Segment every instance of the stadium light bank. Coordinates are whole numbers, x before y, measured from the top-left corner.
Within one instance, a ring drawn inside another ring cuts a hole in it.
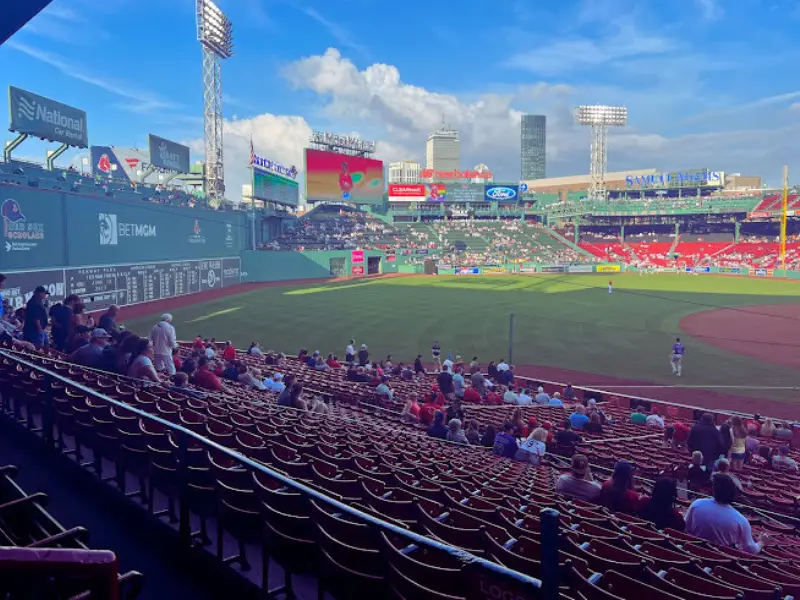
[[[607,193],[605,182],[605,177],[607,158],[606,136],[608,127],[624,127],[627,123],[627,108],[623,106],[593,105],[582,105],[575,108],[575,117],[578,124],[591,128],[590,171],[590,184],[588,194],[592,200],[607,200]]]

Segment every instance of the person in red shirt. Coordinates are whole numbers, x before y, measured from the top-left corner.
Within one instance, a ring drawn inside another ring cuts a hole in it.
[[[674,430],[673,440],[676,447],[686,447],[687,441],[689,437],[690,433],[690,428],[684,423],[680,422],[676,422],[673,424]]]
[[[489,391],[486,395],[486,403],[490,405],[503,405],[503,397],[496,393]]]
[[[599,502],[614,513],[619,512],[630,514],[637,514],[644,501],[650,498],[640,496],[634,489],[633,466],[626,461],[617,461],[612,476],[602,486]]]
[[[203,388],[210,391],[220,391],[222,388],[222,382],[216,374],[209,370],[209,362],[207,358],[203,356],[198,360],[198,369],[195,373],[192,382],[195,386]]]
[[[222,355],[223,359],[227,361],[234,361],[237,355],[236,350],[231,341],[226,341],[224,349]]]
[[[338,362],[337,357],[330,353],[326,361],[326,363],[330,369],[341,369],[342,367],[341,363]]]
[[[425,425],[430,425],[433,421],[435,413],[440,410],[441,407],[435,402],[433,398],[430,398],[425,404],[420,407],[419,416],[420,422]]]
[[[349,173],[349,167],[347,162],[343,162],[341,166],[341,172],[338,179],[339,185],[343,200],[349,200],[351,197],[351,193],[354,186],[352,177]]]
[[[174,348],[172,351],[172,357],[173,361],[176,371],[182,371],[183,363],[180,356],[180,348]]]
[[[465,391],[463,399],[463,403],[470,403],[479,404],[483,401],[480,395],[473,387],[468,387]]]
[[[193,349],[198,350],[203,350],[205,346],[203,338],[199,335],[194,339],[193,345]]]

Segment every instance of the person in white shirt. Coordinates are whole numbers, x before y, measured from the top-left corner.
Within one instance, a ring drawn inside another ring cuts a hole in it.
[[[155,370],[164,371],[171,376],[175,374],[176,370],[172,356],[173,349],[177,347],[176,334],[175,330],[171,323],[173,315],[166,313],[162,315],[161,320],[152,328],[150,338],[153,345],[154,359]]]
[[[509,366],[505,361],[505,359],[501,359],[500,363],[498,364],[496,368],[497,368],[498,372],[503,372],[509,370]]]
[[[530,395],[530,390],[526,388],[519,394],[517,402],[520,405],[533,405],[533,399]]]
[[[206,346],[205,352],[205,356],[210,360],[213,359],[216,355],[216,353],[214,349],[210,343]]]
[[[454,364],[452,358],[452,354],[448,354],[447,358],[444,362],[443,360],[442,366],[444,370],[451,374],[453,373],[453,366]]]
[[[656,414],[651,414],[646,417],[645,423],[647,427],[650,427],[663,430],[665,428],[665,424],[663,419],[660,415]]]
[[[355,350],[354,348],[355,340],[350,340],[350,342],[347,346],[345,352],[345,361],[348,363],[352,363],[355,359]]]
[[[536,403],[542,405],[547,405],[550,400],[549,394],[545,393],[543,387],[539,386],[537,390],[537,394],[535,398]]]
[[[520,397],[514,392],[513,387],[509,387],[503,396],[503,400],[505,404],[512,404],[516,405]]]

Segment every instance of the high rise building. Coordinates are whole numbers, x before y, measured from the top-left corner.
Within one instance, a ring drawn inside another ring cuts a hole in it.
[[[459,131],[444,126],[430,134],[427,141],[426,150],[426,168],[438,171],[451,171],[460,170],[460,148]]]
[[[421,168],[420,164],[414,161],[406,161],[390,163],[389,168],[388,183],[393,184],[411,184],[420,182],[420,172]]]
[[[523,115],[521,122],[521,180],[526,181],[546,178],[546,115]]]

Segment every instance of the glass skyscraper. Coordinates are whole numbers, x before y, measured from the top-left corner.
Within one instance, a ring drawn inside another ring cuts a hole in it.
[[[521,122],[521,180],[526,181],[546,178],[546,115],[523,115]]]

